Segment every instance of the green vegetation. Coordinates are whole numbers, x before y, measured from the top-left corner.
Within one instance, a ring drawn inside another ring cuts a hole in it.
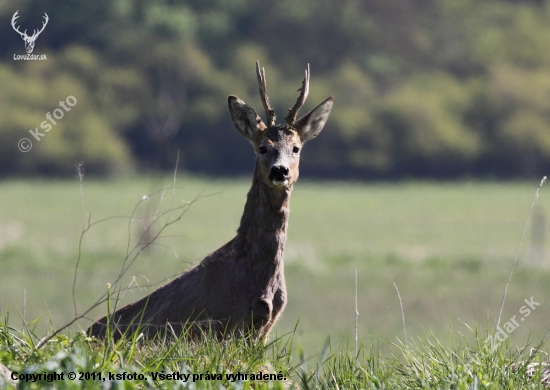
[[[8,389],[15,388],[16,383],[7,379],[19,378],[18,389],[40,389],[44,388],[67,389],[268,389],[464,389],[543,389],[550,384],[547,356],[537,345],[535,349],[522,348],[510,353],[506,342],[492,351],[484,341],[487,337],[472,329],[475,338],[472,342],[462,336],[456,341],[451,333],[452,345],[446,348],[431,334],[410,345],[396,344],[397,355],[383,359],[373,347],[368,351],[362,344],[356,355],[348,349],[333,349],[326,343],[315,364],[300,351],[300,359],[293,359],[293,334],[283,336],[265,344],[249,338],[235,338],[221,342],[208,334],[197,340],[189,340],[182,336],[179,340],[144,340],[137,332],[128,339],[115,343],[111,340],[101,341],[87,337],[83,332],[51,338],[43,347],[38,346],[34,335],[27,331],[19,331],[0,321],[0,360],[11,368],[8,378],[0,378],[0,387]]]
[[[29,339],[15,349],[12,339],[0,341],[0,361],[12,368],[44,363],[63,350],[82,367],[99,367],[107,371],[135,367],[144,372],[153,367],[164,367],[170,355],[169,370],[176,370],[185,361],[191,371],[218,367],[255,370],[263,365],[287,371],[293,382],[301,383],[301,350],[305,357],[321,354],[324,341],[330,336],[330,351],[323,356],[333,356],[315,376],[317,357],[308,363],[307,373],[331,388],[334,373],[341,388],[363,388],[371,381],[390,388],[405,380],[412,389],[424,380],[428,388],[438,388],[447,382],[473,385],[474,370],[461,368],[467,363],[479,368],[479,379],[499,388],[514,388],[523,379],[507,370],[514,362],[524,361],[548,332],[549,298],[548,250],[540,243],[549,240],[545,219],[550,205],[544,186],[525,239],[503,312],[501,328],[514,317],[520,325],[511,331],[502,348],[494,356],[479,343],[494,331],[503,292],[536,186],[531,183],[392,183],[367,185],[336,182],[315,183],[300,180],[293,194],[289,238],[285,255],[285,270],[290,302],[261,356],[243,349],[237,363],[201,361],[194,366],[181,356],[191,356],[186,343],[179,343],[175,350],[152,344],[140,344],[132,358],[126,357],[134,347],[120,344],[121,353],[113,355],[112,346],[87,341],[76,332],[91,323],[83,319],[67,333],[60,335],[42,352],[35,351]],[[92,223],[112,216],[131,216],[132,210],[138,219],[114,218],[94,225],[84,236],[75,292],[78,314],[93,304],[114,280],[125,256],[129,228],[130,248],[137,243],[147,221],[156,211],[184,205],[199,195],[206,196],[191,205],[182,220],[166,229],[155,245],[140,255],[120,285],[127,288],[122,303],[132,302],[189,267],[232,238],[240,218],[250,180],[210,180],[185,175],[178,178],[175,196],[171,190],[142,199],[173,180],[143,177],[115,180],[83,180],[83,205],[78,181],[5,181],[0,184],[0,258],[3,278],[0,287],[0,307],[3,317],[9,315],[10,330],[30,328],[39,339],[52,327],[56,330],[74,317],[72,286],[84,211]],[[359,340],[362,354],[357,367],[353,357],[355,268],[358,272]],[[409,347],[399,344],[405,341],[399,301],[393,283],[398,286],[403,304]],[[527,317],[521,313],[521,309],[531,297],[538,304]],[[87,316],[92,319],[106,313],[105,304]],[[546,263],[539,263],[542,249]],[[292,332],[292,349],[287,335]],[[534,359],[546,360],[544,353]],[[543,232],[542,240],[534,232]]]
[[[258,0],[148,0],[76,1],[30,0],[16,5],[0,2],[0,265],[0,362],[15,371],[33,373],[77,371],[111,373],[187,372],[193,374],[282,373],[286,379],[278,382],[233,383],[225,377],[185,384],[153,379],[109,382],[109,388],[338,388],[537,389],[543,386],[550,312],[549,221],[550,199],[544,188],[530,221],[498,329],[496,324],[504,290],[537,182],[550,168],[550,50],[550,0],[370,0],[311,0],[266,2]],[[239,222],[250,180],[252,150],[233,129],[227,110],[227,96],[234,93],[261,112],[254,69],[256,59],[266,68],[269,97],[280,119],[295,100],[304,67],[310,62],[312,71],[310,95],[304,111],[332,95],[336,104],[323,134],[306,147],[301,169],[304,178],[324,178],[325,182],[300,180],[294,193],[285,262],[289,304],[266,345],[241,338],[222,343],[209,337],[193,342],[157,343],[134,337],[118,344],[89,339],[79,331],[108,310],[105,303],[86,312],[110,287],[121,294],[121,305],[134,301],[184,271],[232,238]],[[21,30],[38,29],[45,11],[50,21],[35,43],[34,55],[48,55],[45,61],[16,60],[13,56],[25,53],[23,41],[9,24],[18,9]],[[128,257],[152,222],[155,235],[179,213],[185,211],[180,221],[167,227],[153,245]],[[85,316],[38,349],[39,340],[85,312]],[[172,169],[177,159],[182,173],[173,190],[161,173]],[[77,102],[54,123],[47,118],[70,97]],[[63,381],[56,388],[100,388],[102,383]],[[66,179],[83,160],[87,179],[81,184]],[[133,264],[114,286],[126,256]],[[498,335],[507,337],[492,350],[485,341]],[[27,153],[17,149],[22,137],[34,143]],[[531,182],[493,182],[492,178],[535,179]],[[431,183],[430,178],[461,178],[456,182]],[[23,389],[48,386],[42,383],[18,386]],[[360,180],[375,178],[388,181],[368,184]],[[205,179],[200,174],[213,174],[226,179]],[[355,331],[359,338],[359,354],[355,355]],[[43,132],[39,141],[29,130]]]
[[[3,38],[0,66],[0,100],[4,108],[0,121],[0,175],[70,175],[75,162],[85,161],[89,174],[100,175],[138,169],[171,169],[178,149],[184,170],[224,175],[248,171],[250,151],[235,134],[225,105],[228,94],[236,94],[259,110],[254,64],[257,59],[266,68],[271,100],[280,118],[294,101],[304,67],[310,62],[312,70],[311,93],[306,109],[333,94],[336,104],[324,134],[310,146],[302,168],[311,175],[336,178],[425,177],[538,177],[550,164],[549,56],[547,46],[550,39],[550,2],[546,0],[432,0],[412,3],[405,0],[280,1],[267,3],[259,0],[188,0],[184,1],[158,0],[72,1],[63,5],[53,0],[32,0],[19,5],[21,28],[39,27],[45,11],[51,19],[36,43],[35,54],[47,53],[47,61],[14,61],[12,55],[25,53],[22,39],[9,25],[16,8],[0,7],[0,24]],[[17,141],[33,130],[70,94],[79,101],[39,142],[31,137],[34,149],[24,154],[17,149]]]

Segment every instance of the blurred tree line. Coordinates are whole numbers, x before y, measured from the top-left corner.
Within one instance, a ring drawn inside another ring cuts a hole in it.
[[[253,153],[232,127],[227,108],[227,95],[236,94],[263,115],[255,77],[255,60],[266,68],[269,97],[280,119],[294,102],[307,63],[311,64],[312,73],[309,98],[304,113],[330,95],[335,96],[335,106],[323,135],[307,146],[301,167],[310,175],[335,178],[453,177],[472,176],[516,177],[539,176],[550,171],[550,0],[282,0],[271,2],[256,0],[114,0],[108,1],[0,0],[0,175],[73,175],[75,162],[84,161],[89,174],[106,174],[135,170],[173,169],[179,149],[181,169],[212,174],[250,173]],[[40,29],[45,11],[50,21],[37,40],[34,54],[47,54],[46,61],[15,61],[13,55],[25,54],[24,42],[9,23],[18,9],[20,30]],[[79,101],[39,142],[28,135],[70,94]],[[33,141],[32,151],[21,153],[16,142],[25,136]]]

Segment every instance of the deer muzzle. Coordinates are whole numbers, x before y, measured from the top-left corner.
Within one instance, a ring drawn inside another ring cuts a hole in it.
[[[289,174],[289,170],[287,166],[275,165],[277,166],[272,166],[269,177],[273,184],[277,186],[282,186],[287,185],[290,178]]]

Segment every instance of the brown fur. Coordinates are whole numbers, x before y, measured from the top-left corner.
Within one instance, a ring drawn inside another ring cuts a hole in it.
[[[299,155],[303,143],[314,137],[322,130],[332,107],[332,96],[292,125],[275,125],[267,127],[252,108],[235,96],[229,96],[229,110],[236,129],[251,142],[257,155],[252,183],[236,237],[220,248],[210,254],[194,268],[140,300],[118,310],[109,317],[115,339],[125,332],[130,333],[139,328],[147,335],[151,336],[166,330],[167,326],[179,334],[188,326],[192,329],[210,329],[222,336],[238,333],[243,334],[251,331],[261,337],[266,336],[284,309],[287,299],[283,261],[283,253],[287,235],[290,197],[294,183],[298,177]],[[105,337],[107,326],[107,317],[102,317],[87,330],[89,334],[98,337]]]

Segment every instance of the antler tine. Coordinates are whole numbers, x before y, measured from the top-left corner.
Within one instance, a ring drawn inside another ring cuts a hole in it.
[[[25,33],[20,32],[18,28],[17,26],[16,28],[16,19],[19,18],[18,11],[19,13],[18,9],[14,14],[11,21],[11,24],[14,30],[20,34],[22,36],[26,36],[26,31],[25,29]]]
[[[257,61],[256,66],[259,89],[260,95],[266,114],[267,126],[274,126],[276,123],[276,116],[274,111],[270,105],[268,96],[267,95],[266,80],[265,73],[265,69],[263,68],[260,69],[259,61]]]
[[[285,118],[286,123],[291,127],[296,120],[296,118],[298,113],[301,107],[302,107],[308,96],[309,91],[310,69],[309,62],[305,71],[305,76],[303,81],[302,86],[298,91],[302,91],[301,92],[293,108],[289,108],[289,112]]]
[[[33,37],[35,37],[37,36],[43,31],[47,24],[49,20],[48,14],[44,13],[46,15],[42,17],[45,19],[45,20],[41,29],[39,30],[34,30]]]

